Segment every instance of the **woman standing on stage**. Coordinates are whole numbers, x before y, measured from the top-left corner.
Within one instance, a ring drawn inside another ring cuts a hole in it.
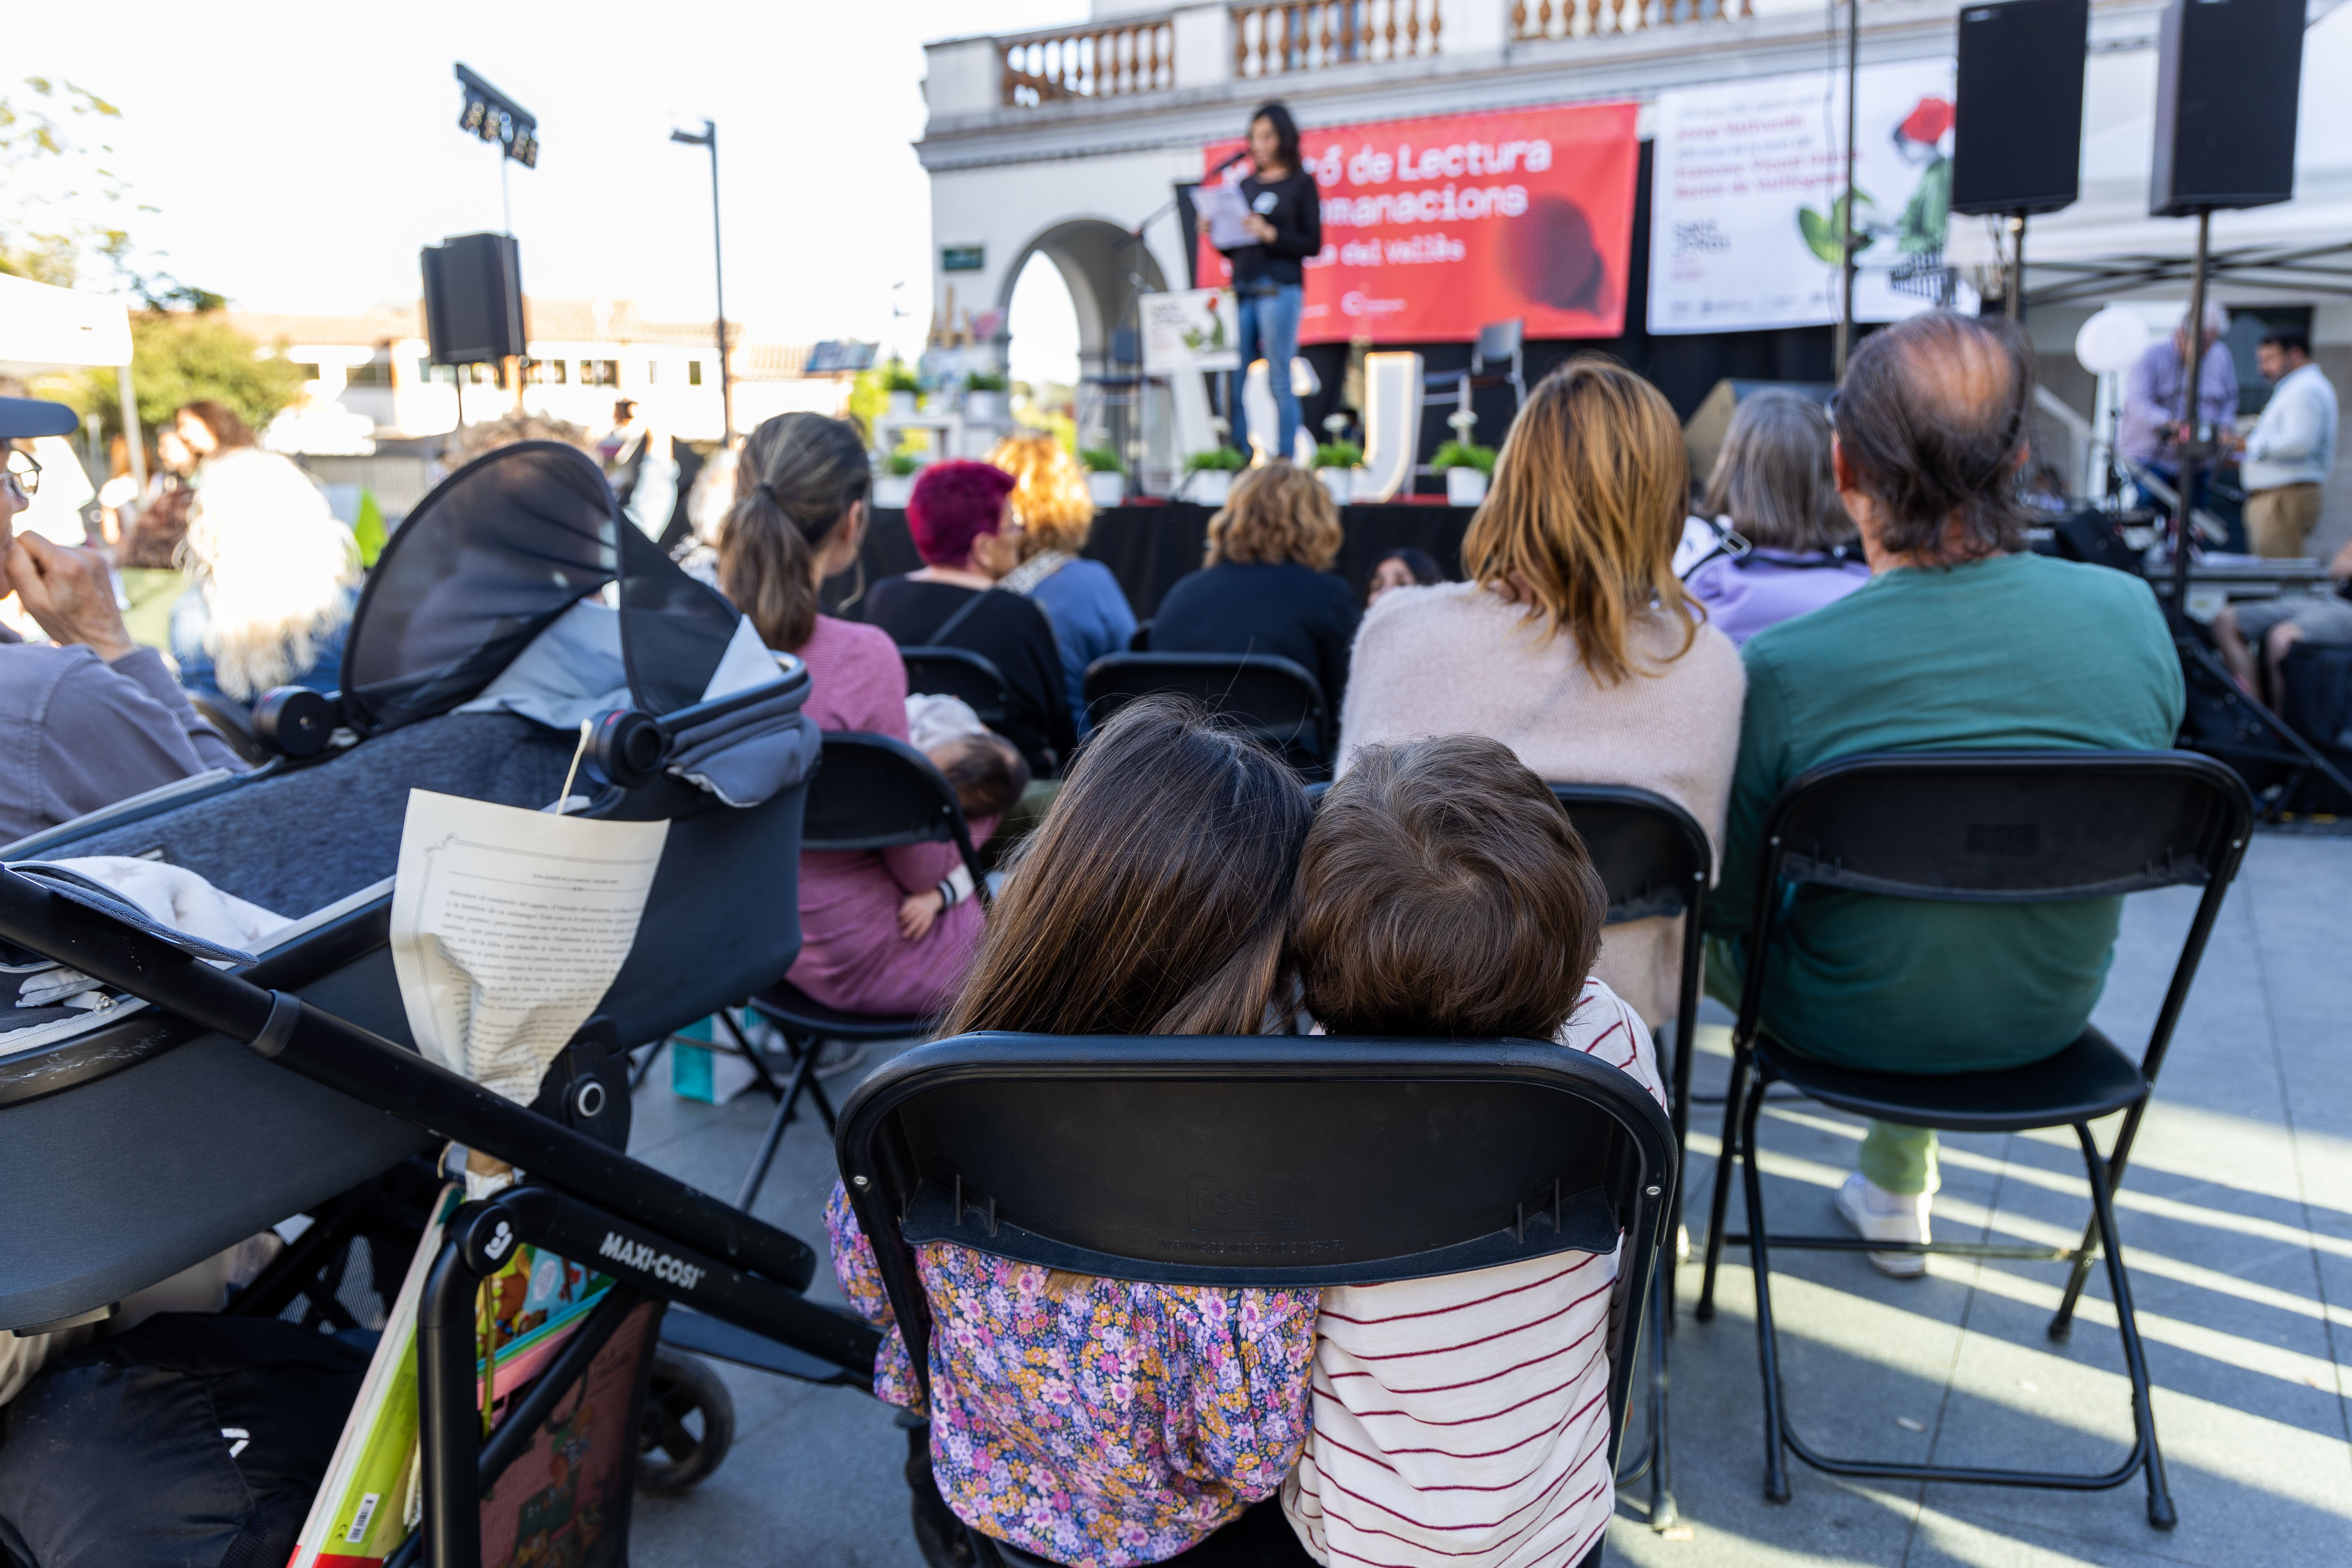
[[[1298,129],[1287,108],[1278,101],[1262,105],[1251,121],[1246,142],[1254,170],[1238,186],[1248,211],[1243,223],[1255,242],[1223,251],[1231,265],[1238,308],[1238,345],[1243,375],[1257,357],[1267,360],[1278,425],[1270,454],[1286,460],[1293,455],[1301,416],[1288,370],[1297,351],[1303,299],[1303,260],[1318,255],[1322,243],[1318,187],[1313,174],[1301,168]],[[1229,399],[1235,441],[1247,450],[1246,421],[1237,386]]]

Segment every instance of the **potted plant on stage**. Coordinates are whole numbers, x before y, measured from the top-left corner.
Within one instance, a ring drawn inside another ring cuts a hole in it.
[[[1004,375],[975,372],[968,374],[965,379],[964,416],[970,423],[983,425],[1001,425],[1006,421],[1006,397],[1010,383]]]
[[[903,509],[910,500],[915,478],[922,465],[919,454],[912,451],[901,450],[893,453],[884,461],[881,472],[875,477],[873,483],[873,503],[877,508]]]
[[[883,374],[883,385],[887,397],[887,412],[892,418],[909,418],[916,415],[920,384],[916,374],[900,361],[894,358]]]
[[[1475,506],[1483,502],[1496,460],[1496,448],[1476,445],[1470,437],[1476,420],[1465,410],[1454,416],[1447,421],[1457,431],[1456,438],[1443,444],[1432,458],[1432,469],[1445,477],[1448,503],[1456,506]]]
[[[1317,447],[1316,475],[1330,495],[1335,506],[1343,507],[1350,504],[1356,470],[1360,468],[1363,458],[1362,448],[1352,442],[1336,439]]]
[[[1107,445],[1082,449],[1076,456],[1087,472],[1087,486],[1092,501],[1098,510],[1117,507],[1124,502],[1126,478],[1123,465],[1115,448]]]
[[[1185,479],[1182,489],[1184,498],[1204,505],[1222,508],[1229,499],[1234,475],[1246,466],[1243,454],[1234,447],[1222,446],[1190,454],[1185,460]]]

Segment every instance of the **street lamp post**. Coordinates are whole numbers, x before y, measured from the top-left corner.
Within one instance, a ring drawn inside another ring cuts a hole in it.
[[[723,289],[723,258],[721,253],[717,140],[714,121],[705,118],[701,133],[673,130],[670,139],[675,142],[708,147],[710,157],[713,215],[714,257],[718,313],[716,327],[721,394],[723,441],[731,447],[735,430],[732,418],[731,381]]]

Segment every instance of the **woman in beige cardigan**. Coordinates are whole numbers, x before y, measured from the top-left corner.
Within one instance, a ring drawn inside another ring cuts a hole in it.
[[[1688,501],[1688,470],[1681,432],[1668,404],[1650,383],[1604,358],[1572,360],[1539,384],[1507,436],[1490,491],[1462,547],[1465,583],[1387,592],[1364,615],[1342,715],[1341,763],[1360,746],[1468,731],[1501,740],[1545,781],[1640,785],[1681,804],[1708,833],[1717,863],[1745,693],[1739,654],[1685,594],[1670,565]],[[1673,1016],[1679,987],[1680,917],[1658,917],[1607,927],[1596,973],[1654,1024]]]

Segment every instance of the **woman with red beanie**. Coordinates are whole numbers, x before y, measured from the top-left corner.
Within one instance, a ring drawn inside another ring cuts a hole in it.
[[[906,513],[909,534],[926,565],[921,571],[877,582],[869,593],[866,619],[888,633],[901,647],[945,646],[977,653],[993,662],[1006,680],[1012,704],[1005,721],[995,728],[1023,752],[1035,778],[1055,777],[1076,743],[1055,635],[1044,613],[1027,598],[995,589],[995,583],[1020,562],[1020,526],[1009,519],[1013,476],[988,463],[959,460],[931,464],[918,479]]]

